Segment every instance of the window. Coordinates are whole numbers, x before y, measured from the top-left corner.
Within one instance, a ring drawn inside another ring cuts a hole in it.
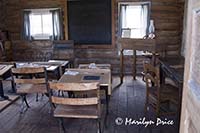
[[[121,3],[120,6],[120,27],[119,31],[121,32],[121,37],[136,38],[142,38],[147,35],[149,22],[149,3],[145,2],[147,3]]]
[[[46,40],[50,39],[55,40],[59,40],[63,39],[62,29],[62,23],[60,9],[31,9],[29,10],[25,10],[24,13],[24,18],[23,35],[24,39],[29,40]]]
[[[52,18],[52,14],[49,12],[45,13],[31,13],[30,16],[30,30],[31,36],[35,39],[50,39],[50,38],[53,34],[53,29]]]
[[[125,38],[136,38],[141,39],[145,37],[148,33],[148,29],[150,21],[149,19],[150,9],[150,2],[128,2],[130,3],[124,2],[120,3],[119,4],[119,36]],[[124,50],[124,55],[133,55],[133,50]],[[139,55],[143,54],[143,51],[136,51],[136,54]],[[120,55],[120,52],[119,53]]]

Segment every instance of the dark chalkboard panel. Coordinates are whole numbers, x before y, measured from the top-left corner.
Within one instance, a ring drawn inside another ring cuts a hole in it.
[[[112,33],[111,26],[112,28],[111,21],[111,0],[69,0],[68,3],[68,20],[69,38],[70,40],[74,40],[75,44],[86,44],[91,45],[95,44],[99,45],[104,44],[111,44],[112,42]]]

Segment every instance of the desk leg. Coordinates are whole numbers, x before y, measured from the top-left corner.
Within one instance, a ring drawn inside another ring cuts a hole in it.
[[[61,71],[61,67],[60,65],[57,69],[56,74],[57,80],[59,80],[61,76],[62,70]]]
[[[62,66],[59,66],[59,80],[60,78],[63,73]]]
[[[3,84],[2,85],[2,80],[0,80],[0,101],[6,100],[10,98],[9,97],[4,95]]]
[[[16,84],[15,84],[13,75],[11,70],[10,69],[10,74],[12,79],[11,80],[12,92],[15,93],[16,93]],[[16,77],[17,79],[17,74]]]
[[[124,60],[123,53],[124,50],[122,49],[120,52],[120,84],[124,83],[123,82],[124,72],[124,67],[123,69],[124,64]]]
[[[133,79],[136,80],[136,57],[137,59],[136,54],[136,50],[133,50]]]
[[[11,80],[12,92],[15,93],[16,93],[16,90],[14,80],[13,79]]]
[[[163,70],[161,69],[163,69],[161,63],[160,65],[160,84],[165,84],[165,75]]]
[[[105,102],[106,106],[106,114],[110,113],[109,112],[109,106],[110,96],[108,92],[109,87],[107,86],[100,86],[100,90],[103,90],[105,93],[105,100],[106,104]]]
[[[106,93],[106,112],[108,115],[109,111],[109,100],[110,98],[108,94],[108,88],[107,86]]]

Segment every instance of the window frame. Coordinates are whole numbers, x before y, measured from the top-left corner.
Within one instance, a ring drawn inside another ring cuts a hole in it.
[[[43,15],[47,14],[45,13],[47,12],[40,12],[42,13],[34,14],[33,12],[33,15],[38,15],[42,18],[40,19],[41,21],[41,28],[40,26],[42,33],[41,31],[41,35],[39,34],[31,34],[31,36],[33,39],[34,40],[51,40],[51,36],[53,35],[45,36],[44,31],[44,23],[43,19],[44,21]],[[53,22],[51,23],[52,27],[52,33],[53,31]],[[48,13],[51,15],[52,15],[52,13]],[[31,25],[31,21],[30,20],[30,25]],[[30,27],[31,30],[31,26]],[[51,18],[52,20],[52,17]]]
[[[23,23],[24,25],[23,12],[25,11],[36,12],[40,13],[41,12],[45,12],[43,13],[48,12],[50,12],[52,10],[56,10],[60,9],[62,12],[62,8],[58,7],[54,7],[56,8],[35,8],[23,9],[22,12],[22,18],[21,16],[22,20],[22,32],[23,30]],[[31,41],[47,41],[51,40],[51,36],[49,36],[49,39],[45,38],[39,39],[35,39],[32,35],[31,37]],[[21,33],[21,38],[23,38],[23,36]],[[64,34],[63,37],[65,36]],[[63,21],[64,23],[64,20]]]
[[[119,2],[118,5],[118,19],[119,17],[118,22],[118,33],[117,33],[119,38],[123,37],[122,36],[122,30],[124,29],[128,29],[126,28],[131,29],[136,29],[134,28],[129,28],[131,27],[124,28],[120,27],[122,26],[121,23],[122,25],[121,12],[121,7],[125,5],[134,5],[135,6],[144,4],[148,4],[149,6],[148,13],[147,18],[148,16],[147,21],[148,19],[147,26],[148,27],[149,27],[150,21],[151,7],[151,2],[149,1],[144,1],[142,2]],[[141,38],[132,38],[135,39],[143,39]]]

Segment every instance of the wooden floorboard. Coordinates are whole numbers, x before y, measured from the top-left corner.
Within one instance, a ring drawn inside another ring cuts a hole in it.
[[[177,125],[171,126],[149,126],[145,128],[144,125],[124,125],[124,122],[121,126],[116,124],[115,119],[119,117],[125,121],[125,118],[131,118],[137,120],[144,117],[148,120],[149,119],[155,120],[156,119],[155,115],[151,109],[146,115],[144,112],[145,95],[146,91],[144,83],[139,76],[135,81],[130,77],[126,75],[125,81],[120,87],[116,87],[112,94],[110,101],[109,108],[109,114],[107,119],[107,123],[108,127],[103,129],[104,133],[176,133]],[[0,113],[0,133],[59,133],[59,124],[57,119],[53,118],[49,112],[50,107],[49,106],[48,99],[46,96],[40,97],[37,103],[35,99],[35,95],[31,95],[27,98],[31,108],[27,110],[23,115],[19,113],[21,101],[20,99],[8,107]],[[71,119],[65,119],[64,123],[68,133],[96,133],[96,124],[95,120]],[[119,82],[119,78],[115,77],[113,81],[114,88]],[[174,119],[174,116],[165,116],[164,118],[170,119]],[[10,89],[9,84],[5,89]],[[104,123],[102,118],[102,128]],[[103,112],[103,119],[105,115]]]

